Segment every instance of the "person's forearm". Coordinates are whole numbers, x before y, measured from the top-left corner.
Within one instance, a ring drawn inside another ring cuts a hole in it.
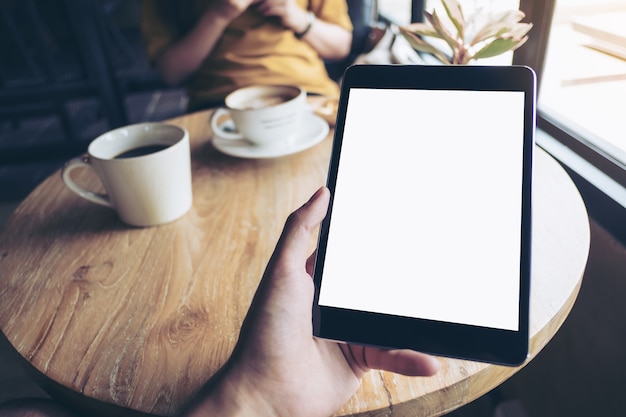
[[[230,19],[208,12],[202,16],[199,23],[183,38],[164,51],[156,60],[156,66],[164,82],[170,85],[178,85],[197,70],[205,59],[212,51],[226,28],[230,22]]]
[[[317,18],[316,18],[302,39],[314,48],[323,59],[337,60],[345,57],[349,54],[352,40],[352,33],[338,25],[329,23]],[[309,21],[307,16],[308,12],[302,9],[294,8],[283,19],[284,25],[295,33],[301,33],[308,27]]]
[[[337,25],[331,24],[317,19],[313,24],[308,32],[301,39],[308,43],[317,51],[322,59],[337,60],[344,58],[349,54],[352,40],[352,33]]]

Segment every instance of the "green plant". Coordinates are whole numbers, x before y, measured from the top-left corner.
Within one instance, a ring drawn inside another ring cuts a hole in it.
[[[486,16],[476,13],[466,19],[461,6],[457,0],[441,0],[450,23],[446,24],[438,15],[435,10],[431,12],[423,11],[427,22],[421,23],[415,23],[400,27],[400,31],[414,49],[431,54],[444,64],[467,64],[472,60],[491,57],[516,49],[526,42],[528,38],[527,34],[532,27],[532,23],[520,23],[526,14],[519,10],[512,10],[499,13],[495,15],[486,22],[478,27],[478,22]],[[440,43],[444,48],[439,47],[436,42],[428,42],[426,38],[434,38],[442,40],[446,43]]]

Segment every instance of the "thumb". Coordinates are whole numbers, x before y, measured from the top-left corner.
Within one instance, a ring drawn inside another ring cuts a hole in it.
[[[316,227],[320,224],[327,212],[330,193],[327,188],[322,187],[302,206],[288,217],[284,229],[267,266],[260,284],[256,292],[246,319],[244,323],[244,327],[252,326],[247,322],[255,322],[263,316],[262,311],[267,308],[272,309],[271,305],[284,303],[284,298],[279,295],[284,293],[285,284],[288,284],[288,299],[293,300],[294,296],[294,283],[299,286],[308,280],[288,279],[293,276],[297,277],[306,274],[307,252],[310,246],[311,238]],[[309,280],[309,285],[313,282]],[[280,308],[284,308],[285,304]]]
[[[329,190],[325,187],[321,187],[306,203],[288,217],[284,228],[271,260],[272,271],[281,275],[295,272],[299,273],[304,269],[306,264],[312,236],[315,230],[319,225],[327,213],[330,195]]]

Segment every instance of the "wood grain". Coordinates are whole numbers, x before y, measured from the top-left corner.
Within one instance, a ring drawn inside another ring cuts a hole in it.
[[[80,397],[82,403],[116,405],[145,414],[171,416],[227,360],[237,340],[240,325],[288,214],[303,203],[325,180],[333,134],[318,145],[297,155],[267,160],[244,160],[221,155],[210,146],[209,112],[201,112],[170,121],[189,130],[192,142],[193,208],[179,221],[152,228],[132,228],[121,223],[113,212],[80,199],[64,187],[58,173],[45,180],[11,215],[0,235],[0,328],[21,356],[49,381]],[[531,313],[532,357],[538,353],[559,328],[576,299],[589,250],[589,227],[584,204],[568,176],[549,155],[537,148],[536,161]],[[337,414],[341,415],[435,416],[446,413],[478,397],[513,375],[518,369],[443,358],[443,371],[433,378],[409,378],[382,372],[369,372],[356,395]],[[98,180],[81,171],[78,179],[85,184],[98,185]]]

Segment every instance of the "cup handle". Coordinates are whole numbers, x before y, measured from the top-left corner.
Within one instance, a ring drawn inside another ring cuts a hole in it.
[[[108,207],[113,207],[111,202],[106,194],[101,194],[90,191],[76,184],[71,178],[70,173],[77,168],[87,168],[95,170],[88,155],[87,156],[74,158],[67,162],[64,166],[61,173],[63,181],[68,188],[81,197],[94,203]]]
[[[228,110],[224,108],[218,108],[211,117],[211,128],[214,134],[218,136],[221,139],[236,140],[240,140],[245,138],[241,133],[237,132],[227,131],[222,128],[222,126],[218,125],[218,122],[221,117],[225,115],[229,115]]]

